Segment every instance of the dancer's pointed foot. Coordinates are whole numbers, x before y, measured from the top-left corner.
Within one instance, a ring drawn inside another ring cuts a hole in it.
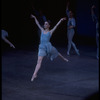
[[[33,75],[31,79],[31,81],[35,81],[34,80],[37,76],[38,75]]]
[[[99,56],[96,56],[97,60],[99,60]]]
[[[67,63],[69,60],[65,58],[64,59]]]
[[[67,55],[70,56],[69,52],[67,52]]]
[[[76,53],[79,57],[80,55],[79,50],[77,50]]]

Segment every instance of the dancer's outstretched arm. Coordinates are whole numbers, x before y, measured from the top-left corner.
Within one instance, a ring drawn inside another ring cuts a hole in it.
[[[94,11],[95,7],[96,8],[94,4],[91,8],[91,13],[93,21],[96,22],[98,21],[97,17]]]
[[[65,16],[64,18],[61,18],[58,23],[54,26],[54,28],[50,30],[51,35],[52,34],[60,24],[62,21],[66,20]]]
[[[94,8],[96,8],[94,4],[91,8],[91,14],[94,14]]]
[[[15,47],[9,40],[4,37],[2,38],[8,45],[9,43],[10,47],[15,48]]]
[[[67,2],[66,7],[66,14],[68,18],[69,16],[69,2]]]
[[[35,16],[31,14],[31,18],[34,18],[35,20],[35,22],[42,32],[44,30],[39,23],[39,22]]]

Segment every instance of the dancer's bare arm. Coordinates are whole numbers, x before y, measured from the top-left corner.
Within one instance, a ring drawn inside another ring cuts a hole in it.
[[[66,14],[68,18],[69,16],[69,2],[67,2],[66,7]]]
[[[15,47],[9,40],[4,37],[3,39],[6,43],[10,45],[10,47],[15,48]]]
[[[34,15],[31,14],[31,18],[34,18],[35,20],[35,22],[42,32],[44,30],[39,23],[37,19]]]
[[[51,35],[54,31],[55,31],[62,21],[66,20],[65,16],[64,18],[61,18],[58,22],[54,27],[54,28],[50,30]]]

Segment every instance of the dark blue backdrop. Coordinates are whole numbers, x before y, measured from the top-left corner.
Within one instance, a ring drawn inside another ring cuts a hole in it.
[[[76,10],[76,14],[77,26],[77,33],[80,35],[89,36],[94,37],[95,35],[95,24],[92,20],[91,13],[91,7],[93,4],[96,5],[96,14],[98,17],[98,10],[99,4],[98,0],[77,0]]]

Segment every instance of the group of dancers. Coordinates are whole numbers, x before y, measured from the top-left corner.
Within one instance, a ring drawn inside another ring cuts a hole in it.
[[[38,72],[41,67],[41,64],[44,57],[47,56],[52,60],[58,56],[64,60],[64,61],[68,62],[68,59],[62,56],[62,54],[58,52],[58,50],[51,44],[50,39],[52,36],[52,35],[57,28],[62,22],[66,20],[66,17],[60,19],[56,25],[51,29],[50,28],[50,22],[48,19],[47,21],[45,17],[44,20],[45,18],[44,22],[44,26],[43,24],[41,25],[37,18],[37,16],[36,16],[32,14],[31,13],[31,18],[33,18],[41,33],[40,35],[39,33],[40,41],[40,42],[38,50],[38,57],[36,66],[33,74],[31,80],[32,82],[37,76]],[[76,25],[75,19],[73,15],[73,12],[71,11],[69,11],[69,3],[68,1],[66,8],[66,15],[68,19],[67,26],[67,30],[68,46],[67,55],[69,56],[70,54],[71,46],[73,47],[77,55],[80,55],[79,51],[76,46],[74,42],[72,41],[75,33],[75,29]],[[98,60],[99,58],[99,23],[97,17],[95,15],[94,10],[95,6],[93,5],[91,8],[91,12],[93,20],[96,22],[96,36],[97,50],[97,54],[96,56]],[[2,30],[1,33],[2,31],[2,39],[12,47],[15,48],[15,46],[8,40],[4,38],[7,36],[8,36],[6,31]],[[3,34],[6,33],[6,35]]]
[[[50,25],[49,21],[45,21],[44,23],[44,27],[40,27],[42,26],[40,25],[38,20],[37,19],[34,15],[31,15],[31,18],[34,18],[36,24],[39,28],[41,30],[41,34],[39,47],[38,56],[37,64],[36,65],[35,70],[31,79],[32,82],[37,76],[37,74],[40,68],[41,68],[41,64],[44,57],[46,56],[50,57],[51,61],[52,60],[58,56],[60,56],[64,61],[68,62],[68,59],[67,59],[60,54],[54,46],[52,46],[51,42],[50,44],[50,39],[52,35],[57,28],[61,23],[62,21],[66,20],[66,17],[60,19],[58,23],[50,30]],[[73,37],[75,33],[75,29],[76,25],[75,18],[73,16],[73,12],[71,11],[69,11],[69,3],[68,1],[66,8],[66,14],[68,18],[67,29],[68,45],[67,55],[70,55],[71,44],[72,45],[77,55],[80,55],[79,50],[77,48],[75,44],[72,40],[73,40]],[[96,22],[96,33],[97,49],[97,54],[96,56],[98,60],[99,58],[99,33],[98,29],[99,27],[99,23],[95,15],[94,10],[95,6],[93,5],[91,8],[91,12],[93,20],[97,21]]]

